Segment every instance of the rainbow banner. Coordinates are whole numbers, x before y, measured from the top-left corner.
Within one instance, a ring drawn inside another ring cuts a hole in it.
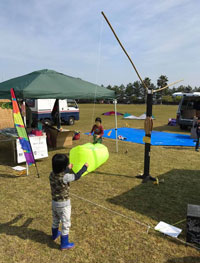
[[[15,93],[13,87],[11,90],[12,105],[13,107],[13,112],[15,127],[16,127],[19,138],[20,143],[22,148],[24,152],[25,158],[28,165],[30,165],[35,164],[35,160],[34,157],[30,143],[26,130],[24,124],[20,111],[18,103],[16,99]]]

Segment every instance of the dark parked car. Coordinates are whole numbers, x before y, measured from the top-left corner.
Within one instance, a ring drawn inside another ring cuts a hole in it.
[[[178,107],[177,116],[177,124],[181,126],[179,127],[182,129],[187,129],[188,127],[192,127],[194,116],[199,117],[200,117],[200,92],[195,92],[193,93],[184,93],[182,94],[182,98]]]

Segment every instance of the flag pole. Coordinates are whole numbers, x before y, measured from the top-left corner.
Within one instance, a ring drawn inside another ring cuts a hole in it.
[[[23,100],[23,112],[24,110],[23,115],[21,110],[21,115],[23,116],[24,126],[25,128],[27,126],[26,117],[26,109],[25,100]],[[29,167],[27,161],[26,163],[26,174],[28,177],[29,173]]]
[[[23,119],[22,116],[20,109],[15,93],[14,88],[12,88],[11,91],[11,95],[12,101],[15,100],[17,104],[19,111],[19,112],[21,116],[20,116],[24,127],[26,138],[27,136],[30,146],[30,147],[32,154],[34,162],[35,165],[38,178],[40,177],[38,169],[35,158],[34,157],[33,151],[32,148],[29,137],[28,136],[27,130]],[[13,92],[15,99],[12,98],[12,90]],[[15,121],[14,119],[15,126],[17,126],[15,122]],[[14,114],[14,108],[13,110],[13,116]]]

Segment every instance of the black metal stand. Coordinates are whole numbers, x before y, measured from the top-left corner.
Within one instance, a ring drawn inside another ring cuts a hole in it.
[[[150,180],[155,181],[157,180],[154,177],[150,176],[149,172],[150,168],[150,156],[151,138],[151,132],[147,133],[145,130],[145,137],[148,138],[149,138],[149,142],[145,142],[145,146],[144,163],[144,173],[145,174],[136,176],[136,178],[144,180],[141,182],[145,183]],[[151,89],[148,89],[147,98],[147,104],[146,113],[146,117],[152,117],[152,104],[153,94]]]

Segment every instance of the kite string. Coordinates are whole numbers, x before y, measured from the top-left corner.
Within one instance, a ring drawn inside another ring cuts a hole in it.
[[[97,85],[99,78],[99,73],[100,69],[101,57],[102,38],[103,26],[103,16],[101,19],[101,24],[99,36],[98,54],[97,62],[96,73],[95,80],[96,88],[95,86],[94,100],[93,107],[92,118],[91,122],[92,122],[91,126],[92,126],[94,122],[95,107],[96,103],[95,105],[96,99],[97,89],[98,83]]]
[[[114,214],[116,214],[123,217],[136,223],[147,228],[146,234],[147,233],[148,235],[150,229],[156,232],[160,232],[159,231],[154,229],[154,227],[153,227],[148,224],[143,223],[133,218],[120,213],[114,210],[108,208],[104,206],[91,201],[78,195],[71,193],[71,195],[78,199],[80,199],[94,205],[99,207],[110,212]],[[187,246],[189,246],[198,250],[200,250],[200,248],[192,244],[180,239],[176,237],[170,236],[173,239],[178,241],[183,244]]]
[[[96,206],[103,208],[103,209],[118,215],[130,220],[147,228],[147,232],[150,230],[148,229],[153,229],[153,227],[148,224],[143,223],[129,216],[127,216],[116,211],[111,209],[104,206],[91,201],[82,197],[75,195],[77,194],[69,193],[76,198],[77,198],[90,203]]]

